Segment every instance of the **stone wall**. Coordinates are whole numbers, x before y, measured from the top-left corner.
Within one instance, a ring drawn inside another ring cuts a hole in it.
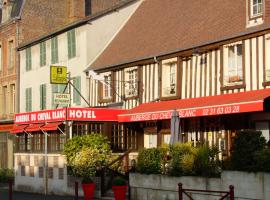
[[[242,200],[246,199],[255,200],[265,200],[270,199],[270,173],[250,173],[235,171],[223,171],[220,178],[208,178],[187,176],[179,177],[173,177],[158,175],[130,174],[131,200],[178,200],[178,183],[183,183],[183,188],[188,189],[217,190],[229,191],[229,185],[234,185],[235,189],[235,196],[237,200]],[[193,193],[192,197],[197,200],[207,200],[218,199],[218,196],[210,195],[197,194]],[[189,199],[185,196],[184,194],[184,199]]]

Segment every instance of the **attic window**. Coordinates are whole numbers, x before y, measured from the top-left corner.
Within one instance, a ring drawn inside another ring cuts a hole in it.
[[[250,17],[252,18],[260,16],[263,14],[263,0],[252,0],[250,1],[251,3],[250,12],[251,16]]]

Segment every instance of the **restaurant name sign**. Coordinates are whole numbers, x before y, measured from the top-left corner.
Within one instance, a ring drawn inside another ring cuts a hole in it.
[[[87,108],[63,108],[59,109],[53,110],[48,110],[33,112],[24,113],[16,114],[15,116],[14,123],[17,124],[25,124],[34,123],[45,122],[62,121],[66,120],[79,121],[117,121],[117,115],[123,112],[121,111],[123,110],[109,109]],[[67,116],[66,114],[67,111]]]
[[[259,101],[257,102],[253,102],[234,104],[226,105],[214,106],[204,107],[176,110],[179,112],[179,116],[182,118],[198,117],[203,116],[210,116],[228,114],[233,114],[246,112],[250,112],[263,110],[263,102]],[[147,112],[143,113],[125,114],[120,114],[118,118],[119,123],[120,122],[128,122],[143,121],[160,120],[167,119],[171,119],[172,114],[172,110],[167,111]]]

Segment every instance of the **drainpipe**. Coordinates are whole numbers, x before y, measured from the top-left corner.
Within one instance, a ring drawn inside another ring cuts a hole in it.
[[[16,90],[15,94],[16,96],[15,100],[17,102],[15,102],[16,104],[15,109],[15,113],[19,113],[20,111],[20,102],[19,104],[20,96],[20,60],[19,51],[16,51],[16,64],[15,68],[16,72]],[[20,46],[19,45],[20,38],[18,37],[20,37],[19,30],[19,20],[16,19],[15,21],[16,25],[16,47]]]

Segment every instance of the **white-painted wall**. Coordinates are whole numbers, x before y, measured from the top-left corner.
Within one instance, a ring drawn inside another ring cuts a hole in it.
[[[131,200],[148,200],[152,199],[159,200],[178,200],[178,183],[182,183],[184,189],[216,190],[217,191],[229,191],[229,185],[234,185],[235,199],[242,200],[246,199],[253,200],[268,200],[270,196],[270,191],[269,187],[270,179],[270,173],[252,173],[236,171],[223,171],[220,178],[207,178],[190,176],[174,177],[159,175],[131,174],[130,174]],[[220,196],[206,195],[201,195],[192,193],[192,197],[195,199],[205,200],[220,199]],[[184,199],[188,199],[187,196],[183,195]]]
[[[140,0],[129,5],[94,20],[90,23],[79,27],[75,29],[76,41],[76,57],[68,60],[67,36],[67,32],[58,35],[58,49],[59,63],[53,65],[66,66],[71,74],[72,77],[81,76],[81,92],[87,100],[87,81],[85,73],[83,72],[89,65],[103,50],[118,32],[125,23],[134,12],[141,2]],[[39,61],[40,57],[40,50],[39,43],[31,47],[32,57],[32,70],[27,72],[26,69],[26,55],[25,50],[20,51],[20,112],[25,112],[25,89],[31,87],[32,89],[32,111],[36,111],[40,110],[40,101],[39,88],[41,84],[46,84],[46,92],[47,96],[46,101],[47,110],[51,108],[52,103],[50,79],[51,51],[51,40],[46,40],[46,66],[40,67]],[[82,99],[80,107],[86,107],[87,105]]]

